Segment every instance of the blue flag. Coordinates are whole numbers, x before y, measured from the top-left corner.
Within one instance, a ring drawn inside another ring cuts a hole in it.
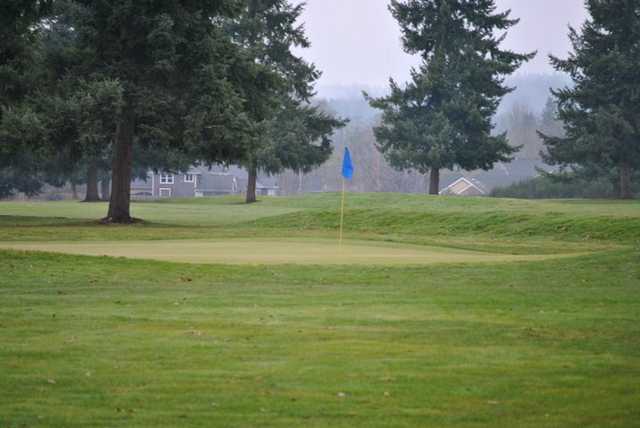
[[[345,147],[343,163],[342,170],[342,176],[346,179],[351,180],[353,177],[354,172],[354,168],[351,157],[349,149]]]

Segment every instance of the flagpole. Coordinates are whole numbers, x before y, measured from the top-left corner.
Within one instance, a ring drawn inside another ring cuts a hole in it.
[[[342,188],[341,209],[340,223],[339,234],[339,246],[342,247],[343,237],[343,229],[344,217],[345,195],[345,180],[343,176],[342,181]]]

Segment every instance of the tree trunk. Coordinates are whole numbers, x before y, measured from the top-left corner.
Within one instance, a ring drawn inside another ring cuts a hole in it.
[[[133,222],[130,212],[130,192],[132,172],[132,153],[135,125],[133,115],[130,111],[125,110],[118,124],[115,142],[115,148],[112,163],[112,172],[110,201],[108,214],[104,221],[110,223],[122,223],[124,224]]]
[[[108,178],[104,178],[100,183],[100,185],[101,197],[103,201],[109,201],[110,195],[110,182]]]
[[[300,171],[299,170],[297,179],[298,177],[297,193],[299,194],[303,194],[304,188],[304,175],[302,171]]]
[[[375,173],[375,192],[382,192],[382,156],[380,152],[374,147],[372,151],[374,157]]]
[[[632,199],[633,195],[631,187],[631,181],[632,171],[631,167],[627,164],[622,164],[620,167],[620,197],[623,199]]]
[[[432,195],[439,195],[440,181],[440,173],[438,168],[432,168],[430,172],[429,187],[429,194]]]
[[[256,163],[252,161],[248,169],[248,182],[246,196],[246,203],[248,204],[257,202],[256,194],[257,178],[257,167]]]
[[[70,186],[71,186],[72,198],[73,200],[77,200],[79,199],[78,196],[77,187],[75,183],[71,181]]]
[[[87,181],[86,194],[84,202],[96,202],[100,201],[98,190],[98,177],[97,179],[98,172],[97,167],[95,162],[91,161],[88,167],[87,174]]]

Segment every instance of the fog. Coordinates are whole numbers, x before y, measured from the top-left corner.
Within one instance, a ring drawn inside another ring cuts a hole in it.
[[[388,0],[307,0],[305,12],[302,19],[313,46],[302,54],[317,65],[324,73],[318,86],[322,94],[323,88],[354,85],[374,87],[385,86],[389,76],[401,81],[407,80],[409,68],[417,63],[417,59],[403,52],[397,24],[387,9]],[[563,56],[569,51],[568,25],[578,26],[587,18],[583,0],[496,0],[499,10],[512,9],[512,17],[521,19],[520,23],[510,31],[504,43],[505,48],[523,52],[539,51],[537,57],[520,69],[519,73],[553,73],[548,61],[548,53]]]

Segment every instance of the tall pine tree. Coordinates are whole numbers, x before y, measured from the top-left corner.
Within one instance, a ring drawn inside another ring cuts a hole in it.
[[[39,145],[46,137],[46,129],[42,120],[32,107],[29,98],[36,94],[43,79],[41,63],[42,47],[38,39],[39,21],[51,12],[52,0],[2,0],[0,4],[0,197],[10,196],[17,191],[33,194],[37,193],[43,182],[43,161],[48,157]]]
[[[587,0],[587,7],[591,17],[583,26],[580,33],[571,27],[569,36],[574,50],[565,60],[551,56],[551,62],[557,70],[568,73],[573,80],[575,86],[552,92],[558,105],[558,117],[565,125],[566,137],[543,135],[548,152],[547,161],[566,167],[595,172],[604,170],[615,171],[618,177],[618,193],[621,198],[632,198],[631,181],[634,170],[640,169],[640,61],[640,3],[635,0]]]
[[[504,78],[536,54],[520,54],[501,49],[500,45],[506,34],[496,35],[517,24],[518,20],[509,18],[509,12],[497,12],[494,0],[392,0],[389,8],[402,29],[404,48],[408,53],[421,55],[422,65],[411,72],[411,81],[403,88],[391,78],[389,96],[369,100],[372,107],[382,110],[382,122],[375,130],[379,148],[391,164],[398,169],[411,169],[430,174],[429,194],[439,194],[439,170],[460,167],[467,170],[491,168],[495,162],[507,161],[517,149],[510,146],[505,135],[492,136],[492,120],[501,98],[512,90],[504,85]]]
[[[122,102],[116,120],[116,132],[113,140],[112,185],[109,209],[105,222],[122,223],[131,222],[130,207],[130,185],[132,177],[134,146],[144,150],[185,152],[204,141],[208,141],[212,158],[219,150],[218,142],[228,141],[229,128],[235,126],[235,118],[241,117],[238,100],[230,83],[227,67],[232,61],[237,50],[223,30],[222,20],[238,12],[240,0],[143,1],[133,0],[96,1],[92,0],[73,0],[85,9],[73,26],[78,33],[79,47],[95,53],[91,66],[92,78],[119,82],[122,89]]]
[[[233,22],[229,29],[234,39],[243,49],[244,61],[238,65],[235,73],[237,86],[245,101],[244,108],[249,122],[242,157],[236,160],[247,168],[249,177],[246,198],[247,203],[256,202],[256,183],[258,170],[271,174],[282,172],[285,168],[305,172],[326,161],[332,153],[330,136],[336,128],[343,126],[343,122],[320,110],[308,105],[313,93],[313,86],[321,74],[315,67],[293,52],[294,48],[306,48],[310,45],[303,26],[296,24],[303,10],[304,4],[294,6],[287,0],[247,0],[239,19]]]

